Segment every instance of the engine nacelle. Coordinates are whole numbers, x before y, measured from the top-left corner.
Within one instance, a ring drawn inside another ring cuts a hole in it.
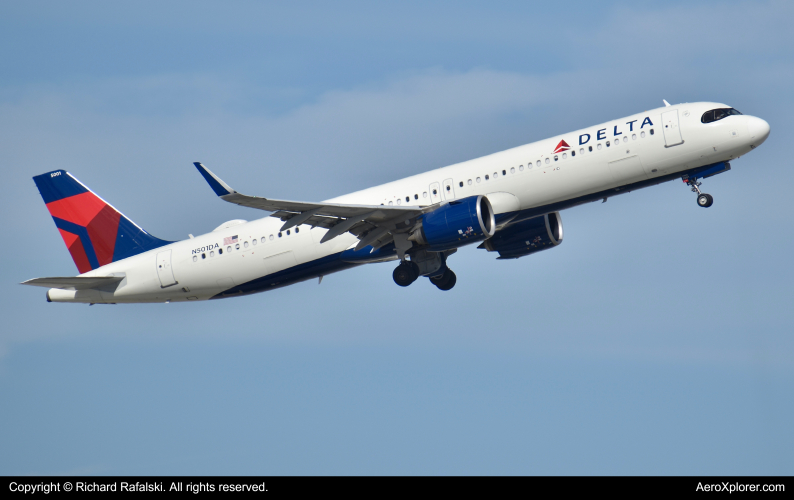
[[[496,251],[500,253],[498,259],[509,259],[518,258],[551,248],[560,244],[563,239],[563,229],[560,214],[555,212],[513,224],[502,230],[479,246],[489,251]]]
[[[420,226],[408,239],[422,245],[428,245],[430,251],[444,251],[481,241],[494,235],[496,227],[494,213],[489,201],[485,196],[480,195],[452,201],[423,216],[420,220]]]

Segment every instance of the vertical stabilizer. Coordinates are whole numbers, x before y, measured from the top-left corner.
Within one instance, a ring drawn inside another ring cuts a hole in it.
[[[85,186],[69,173],[61,169],[32,177],[78,269],[81,274],[113,262],[172,243],[152,236]]]

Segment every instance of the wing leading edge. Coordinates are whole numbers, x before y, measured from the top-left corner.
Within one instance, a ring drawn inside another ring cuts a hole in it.
[[[371,245],[373,251],[393,241],[395,233],[405,233],[414,227],[417,218],[427,211],[428,207],[411,206],[399,207],[380,205],[349,205],[305,202],[271,199],[241,194],[232,188],[199,162],[193,163],[213,190],[222,200],[242,206],[273,212],[271,216],[284,221],[281,231],[302,224],[329,229],[320,242],[326,242],[344,233],[349,232],[359,238],[356,251]]]

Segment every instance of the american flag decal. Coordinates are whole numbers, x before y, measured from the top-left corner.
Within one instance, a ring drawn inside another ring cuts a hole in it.
[[[225,245],[227,245],[235,243],[238,241],[238,235],[234,235],[234,236],[224,238],[223,243]]]

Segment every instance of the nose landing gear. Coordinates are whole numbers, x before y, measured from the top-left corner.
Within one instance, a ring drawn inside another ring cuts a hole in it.
[[[712,206],[713,202],[713,198],[710,194],[702,193],[699,188],[702,183],[697,181],[696,176],[691,178],[683,178],[684,182],[691,187],[691,191],[698,193],[697,200],[697,204],[702,207],[706,208]]]

